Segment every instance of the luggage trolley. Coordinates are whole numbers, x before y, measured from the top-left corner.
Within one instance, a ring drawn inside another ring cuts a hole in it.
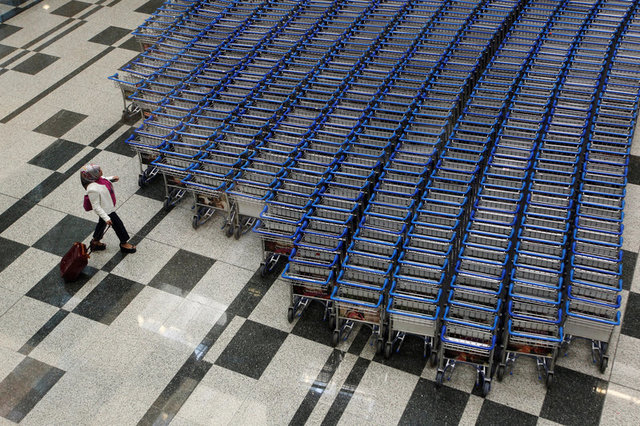
[[[158,174],[158,168],[152,163],[158,156],[163,148],[165,148],[168,140],[174,138],[175,134],[173,130],[159,126],[144,123],[134,131],[125,141],[138,156],[140,172],[138,180],[138,185],[142,187],[152,180]]]

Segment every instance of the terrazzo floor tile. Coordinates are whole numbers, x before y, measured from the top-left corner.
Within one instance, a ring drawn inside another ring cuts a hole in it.
[[[0,317],[0,346],[17,351],[41,328],[58,310],[57,308],[36,300],[26,297],[22,297]],[[25,311],[31,314],[27,317],[23,316]]]
[[[604,426],[626,424],[639,424],[640,418],[638,408],[640,404],[640,391],[613,383],[609,383],[605,400],[600,424]]]

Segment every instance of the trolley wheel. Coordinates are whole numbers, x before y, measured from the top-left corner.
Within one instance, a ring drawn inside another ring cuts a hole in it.
[[[485,380],[483,383],[482,390],[482,396],[485,397],[489,394],[491,387],[491,383],[489,380]]]
[[[287,319],[289,323],[292,323],[294,319],[295,315],[295,311],[293,307],[289,307],[288,310],[287,315]]]
[[[197,229],[199,226],[199,217],[196,215],[194,215],[192,219],[192,225],[193,229]]]
[[[552,386],[554,379],[554,373],[552,372],[548,372],[546,376],[545,383],[546,387],[549,388]]]
[[[442,386],[444,379],[444,372],[439,370],[436,375],[436,388],[440,388]]]
[[[340,339],[340,332],[336,330],[336,331],[333,332],[331,342],[332,346],[335,347],[337,346]]]
[[[146,178],[144,174],[140,174],[138,178],[138,183],[139,187],[141,187],[145,186],[147,182]]]
[[[436,351],[432,349],[432,351],[429,358],[429,363],[431,367],[435,367],[437,365],[438,357],[437,351]]]
[[[234,228],[230,225],[228,225],[225,230],[225,235],[228,239],[229,238],[233,235],[234,231]]]
[[[505,371],[505,365],[501,364],[500,364],[497,369],[496,374],[497,380],[501,382],[503,380]]]
[[[382,353],[384,348],[384,342],[382,338],[378,338],[376,341],[375,346],[375,351],[376,355],[378,355]]]
[[[425,348],[424,351],[424,355],[429,361],[433,350],[432,345],[431,343],[428,343]]]
[[[172,197],[167,197],[164,202],[164,208],[167,212],[168,211],[172,210],[175,205],[173,202]]]
[[[329,317],[328,323],[329,327],[330,330],[334,330],[336,326],[336,318],[334,314],[331,314]]]
[[[234,232],[234,237],[236,240],[240,239],[240,238],[242,234],[242,226],[236,226]]]
[[[393,349],[393,345],[392,342],[387,342],[385,345],[384,352],[384,356],[387,360],[388,359],[391,357]]]
[[[606,355],[602,355],[600,360],[600,364],[599,366],[600,372],[604,374],[608,366],[608,361],[609,357]]]

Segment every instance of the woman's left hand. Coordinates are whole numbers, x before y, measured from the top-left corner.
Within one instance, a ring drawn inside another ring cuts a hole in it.
[[[119,177],[117,176],[113,176],[111,180],[113,182],[117,182],[119,181]]]

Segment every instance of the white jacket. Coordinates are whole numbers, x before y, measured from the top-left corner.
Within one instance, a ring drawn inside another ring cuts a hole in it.
[[[93,209],[96,214],[106,222],[110,220],[108,215],[116,210],[108,189],[105,185],[99,184],[94,182],[89,184],[86,189],[87,194],[91,203]],[[104,177],[104,178],[111,181],[113,177]]]

